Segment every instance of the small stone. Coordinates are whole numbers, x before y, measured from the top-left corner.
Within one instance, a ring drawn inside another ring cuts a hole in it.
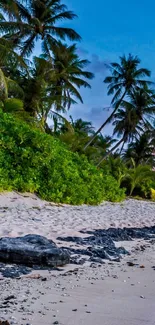
[[[11,296],[7,296],[4,300],[8,301],[7,300],[15,299],[17,298],[13,295],[9,295]]]
[[[140,295],[140,298],[144,299],[146,298],[142,295]]]
[[[53,324],[56,325],[60,323],[58,321],[54,321]]]
[[[127,261],[128,266],[132,266],[130,267],[135,266],[135,263],[129,261],[128,263]]]
[[[72,311],[76,312],[78,310],[76,309],[72,309]]]

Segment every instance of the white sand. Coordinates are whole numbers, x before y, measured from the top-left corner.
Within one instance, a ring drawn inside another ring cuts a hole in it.
[[[139,201],[130,199],[120,203],[110,203],[106,202],[98,206],[84,206],[55,205],[41,200],[34,195],[20,194],[13,192],[0,195],[0,237],[5,236],[14,236],[32,233],[43,235],[54,240],[57,236],[72,235],[79,235],[79,230],[88,230],[101,228],[118,227],[138,227],[151,226],[155,225],[155,203],[147,201]]]
[[[55,323],[63,325],[155,325],[155,270],[151,267],[155,266],[155,244],[145,243],[141,240],[122,244],[131,251],[131,257],[127,256],[119,263],[109,263],[108,261],[103,265],[99,267],[95,264],[94,268],[86,266],[73,266],[69,265],[60,272],[54,271],[34,272],[34,277],[41,276],[46,276],[48,280],[44,282],[40,279],[30,278],[27,276],[20,279],[4,279],[0,281],[0,319],[6,319],[11,320],[12,324],[50,325]],[[66,206],[58,206],[41,200],[32,195],[22,195],[14,192],[0,195],[0,236],[14,236],[32,233],[44,235],[54,240],[60,235],[79,235],[79,230],[115,227],[136,227],[151,226],[155,225],[155,203],[144,201],[128,200],[119,204],[104,203],[97,207],[82,206],[80,207]],[[5,298],[10,294],[15,296],[11,303],[7,303],[6,308],[1,308]],[[77,274],[71,273],[64,276],[62,275],[72,268],[78,268]],[[132,267],[127,266],[127,261],[131,261],[138,264]],[[141,245],[145,246],[144,252],[135,249]],[[143,264],[144,268],[140,268]]]

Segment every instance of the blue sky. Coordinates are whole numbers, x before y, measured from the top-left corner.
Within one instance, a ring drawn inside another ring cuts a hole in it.
[[[104,64],[107,62],[117,61],[120,55],[131,53],[140,57],[142,61],[143,66],[152,70],[152,78],[155,79],[155,20],[154,16],[155,10],[155,4],[153,0],[148,1],[132,0],[118,0],[120,1],[112,0],[107,1],[99,0],[94,1],[86,0],[64,0],[65,4],[78,15],[78,19],[76,19],[72,22],[68,23],[68,27],[72,26],[82,37],[82,41],[78,44],[79,54],[83,57],[88,59],[92,62],[88,68],[95,73],[95,79],[91,82],[92,86],[91,90],[85,89],[81,91],[84,101],[83,105],[79,104],[74,106],[69,113],[75,118],[83,117],[81,118],[94,121],[96,127],[104,120],[109,113],[107,109],[103,111],[103,107],[109,107],[111,99],[106,96],[106,89],[103,83],[103,80],[108,72],[106,69]],[[109,126],[105,129],[105,133],[111,133],[111,127]]]

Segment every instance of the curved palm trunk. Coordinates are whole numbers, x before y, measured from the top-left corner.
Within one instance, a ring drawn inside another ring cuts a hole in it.
[[[85,151],[89,145],[94,141],[97,136],[105,126],[108,122],[109,123],[112,118],[116,112],[121,103],[124,98],[126,94],[127,90],[126,89],[118,103],[117,104],[115,108],[111,114],[107,119],[95,133],[94,135],[85,146],[84,149]]]
[[[104,160],[116,149],[118,149],[116,148],[120,146],[119,145],[123,142],[125,142],[125,137],[123,137],[120,141],[115,144],[115,146],[113,146],[111,150],[109,152],[108,151],[104,157],[102,157],[102,158],[97,165],[98,168],[99,166],[102,162]]]

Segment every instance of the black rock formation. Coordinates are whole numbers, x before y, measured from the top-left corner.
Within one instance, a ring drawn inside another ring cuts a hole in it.
[[[125,241],[130,241],[134,239],[143,239],[148,240],[155,239],[155,226],[148,228],[149,227],[139,228],[116,228],[102,229],[91,231],[81,231],[81,233],[88,234],[89,236],[85,238],[77,237],[58,237],[57,239],[60,241],[74,243],[78,248],[66,248],[71,256],[71,263],[82,264],[86,261],[86,258],[79,259],[79,255],[81,258],[81,255],[89,256],[89,261],[95,262],[100,261],[100,264],[103,259],[107,259],[113,261],[119,261],[123,254],[130,254],[122,247],[116,247],[114,242]]]
[[[56,245],[53,241],[39,235],[27,235],[23,237],[10,238],[8,237],[0,238],[0,262],[10,263],[21,264],[28,266],[33,266],[35,265],[53,267],[62,266],[69,263],[69,254],[56,246]]]

